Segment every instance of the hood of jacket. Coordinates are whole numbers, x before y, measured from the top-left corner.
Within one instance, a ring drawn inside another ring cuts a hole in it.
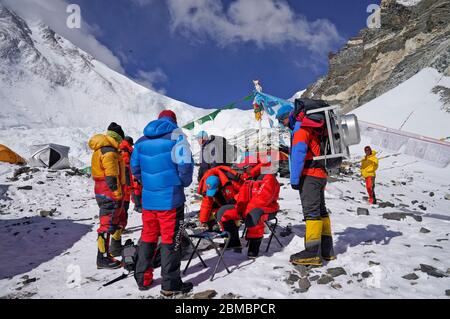
[[[144,132],[143,132],[146,137],[153,138],[165,135],[172,132],[178,128],[178,127],[174,122],[167,118],[162,118],[151,122],[145,127]]]
[[[98,134],[94,136],[89,140],[88,144],[91,149],[95,151],[103,147],[114,147],[115,149],[119,149],[119,144],[113,137],[103,134]]]

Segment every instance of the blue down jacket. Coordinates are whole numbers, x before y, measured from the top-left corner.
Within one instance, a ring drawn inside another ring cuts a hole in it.
[[[132,173],[143,185],[142,198],[143,209],[148,210],[170,210],[178,207],[184,204],[185,200],[184,188],[189,186],[192,182],[193,168],[193,163],[192,156],[189,145],[185,137],[175,123],[170,118],[164,117],[163,118],[150,122],[144,130],[144,136],[137,141],[130,162]]]

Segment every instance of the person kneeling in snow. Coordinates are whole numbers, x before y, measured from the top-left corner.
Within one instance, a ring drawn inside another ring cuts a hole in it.
[[[230,235],[228,247],[233,249],[238,252],[242,248],[239,236],[239,230],[240,222],[244,221],[247,227],[246,238],[249,242],[247,257],[251,259],[258,257],[259,253],[259,249],[264,235],[265,221],[267,221],[269,214],[277,212],[279,208],[278,200],[279,196],[280,186],[277,180],[273,174],[264,174],[263,169],[269,167],[270,163],[265,164],[257,163],[256,159],[252,157],[247,157],[244,162],[238,165],[238,169],[244,170],[243,178],[246,180],[240,188],[239,193],[235,196],[236,201],[236,205],[226,205],[220,208],[217,214],[217,220],[221,223],[223,230],[229,232]]]
[[[313,158],[321,155],[319,134],[315,131],[322,128],[324,123],[318,123],[307,118],[303,112],[295,114],[293,106],[285,105],[280,108],[277,114],[278,122],[291,130],[291,147],[289,156],[291,187],[299,191],[303,210],[304,217],[306,221],[305,250],[295,254],[290,257],[291,264],[300,265],[311,265],[322,266],[322,259],[329,260],[335,260],[330,219],[325,204],[325,189],[327,182],[327,170],[319,165],[315,165]]]
[[[228,166],[219,166],[206,171],[199,184],[198,190],[198,194],[203,195],[200,209],[199,218],[201,225],[211,231],[216,223],[216,213],[222,206],[236,203],[235,198],[243,182],[240,175]]]
[[[366,187],[368,193],[369,199],[369,204],[376,204],[376,198],[374,190],[375,188],[375,183],[376,171],[378,168],[378,159],[376,156],[377,152],[374,150],[372,150],[370,146],[366,146],[364,149],[366,155],[361,161],[361,176],[365,179]]]
[[[183,283],[180,276],[181,256],[180,242],[183,228],[185,199],[184,189],[192,183],[193,173],[193,162],[189,145],[177,125],[177,119],[174,112],[167,110],[161,112],[157,120],[150,122],[144,130],[144,136],[136,142],[131,159],[132,174],[140,181],[143,187],[142,195],[142,213],[143,227],[139,246],[135,272],[134,276],[140,290],[149,290],[153,280],[153,258],[156,252],[159,237],[161,236],[161,274],[162,278],[161,293],[165,296],[171,296],[177,293],[186,293],[193,289],[193,284],[188,282]]]
[[[95,195],[97,203],[100,209],[100,226],[97,231],[98,233],[98,245],[97,268],[102,269],[115,269],[121,267],[121,263],[112,257],[120,256],[122,248],[121,241],[122,232],[127,222],[124,206],[125,167],[119,152],[119,146],[124,137],[124,133],[121,127],[113,122],[110,125],[106,134],[98,134],[91,138],[89,142],[89,146],[94,152],[92,156],[92,176],[95,182]],[[112,241],[110,246],[110,236]]]

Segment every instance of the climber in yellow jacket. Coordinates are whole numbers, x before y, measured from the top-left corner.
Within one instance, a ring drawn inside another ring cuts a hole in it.
[[[372,150],[370,146],[366,146],[364,149],[366,155],[361,161],[361,176],[365,179],[366,187],[368,193],[369,199],[369,204],[376,204],[376,198],[374,190],[375,188],[375,183],[376,171],[378,168],[378,159],[376,156],[377,152],[374,150]]]
[[[121,263],[113,258],[122,254],[121,234],[126,225],[127,220],[124,205],[124,195],[123,190],[126,183],[125,174],[125,165],[119,152],[120,144],[125,136],[124,132],[120,126],[114,122],[109,125],[106,134],[98,134],[92,137],[89,142],[89,146],[94,152],[92,156],[92,174],[95,184],[95,195],[97,203],[100,209],[99,217],[100,221],[100,225],[98,229],[98,245],[97,268],[102,269],[115,269],[121,267]],[[110,236],[112,241],[110,246]]]

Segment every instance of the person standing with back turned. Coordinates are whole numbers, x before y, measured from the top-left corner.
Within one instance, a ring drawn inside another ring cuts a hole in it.
[[[149,290],[153,280],[153,259],[155,255],[159,236],[161,236],[161,271],[162,281],[161,294],[165,296],[171,296],[178,293],[186,293],[193,289],[193,284],[188,282],[183,283],[180,276],[181,256],[181,251],[177,242],[181,236],[182,226],[184,219],[184,208],[185,198],[184,189],[192,183],[193,171],[193,163],[189,145],[182,134],[177,134],[178,127],[175,113],[169,110],[162,111],[157,120],[150,122],[144,130],[144,136],[138,140],[131,158],[131,167],[133,175],[140,181],[143,187],[142,194],[142,212],[143,228],[139,246],[135,272],[134,276],[140,290]],[[183,158],[179,159],[180,154]]]

